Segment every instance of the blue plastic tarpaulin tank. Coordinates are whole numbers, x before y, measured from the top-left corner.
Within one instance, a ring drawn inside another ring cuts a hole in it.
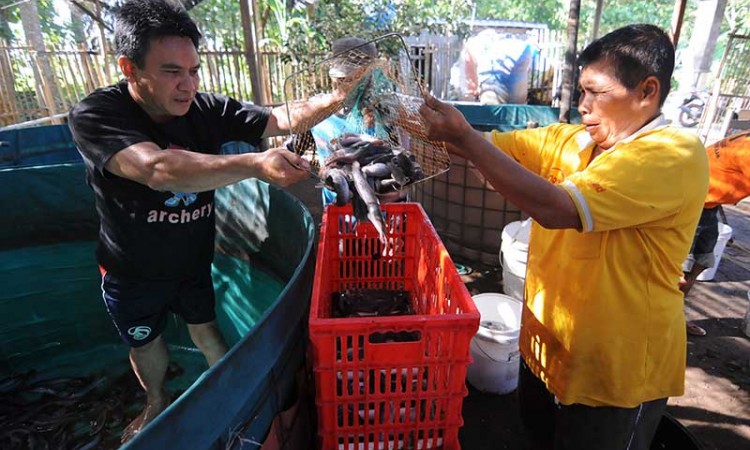
[[[305,358],[307,313],[314,267],[314,228],[312,217],[302,203],[284,191],[257,180],[248,180],[216,191],[217,255],[213,270],[219,324],[232,349],[213,368],[192,372],[196,379],[170,407],[123,448],[130,449],[157,449],[260,448],[274,417],[296,400],[296,378]],[[0,225],[0,311],[4,323],[0,330],[0,378],[31,368],[49,378],[60,374],[55,370],[106,371],[112,366],[127,371],[127,348],[119,340],[101,299],[100,278],[93,251],[98,225],[92,192],[85,182],[84,168],[65,125],[1,131],[0,140],[10,144],[3,146],[0,173],[0,202],[4,209]],[[182,320],[172,320],[164,336],[173,351],[192,347]],[[259,291],[255,285],[267,279],[278,280],[278,286]],[[250,298],[249,293],[265,292],[270,298]],[[242,145],[234,145],[229,152],[248,150]]]

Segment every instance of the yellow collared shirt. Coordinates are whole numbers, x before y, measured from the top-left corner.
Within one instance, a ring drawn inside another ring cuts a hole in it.
[[[594,144],[581,125],[558,124],[542,128],[489,134],[490,141],[526,167],[565,189],[574,201],[584,229],[548,230],[534,223],[531,231],[520,342],[521,353],[531,369],[564,405],[578,403],[593,406],[633,407],[643,402],[683,394],[686,362],[686,337],[682,295],[678,288],[682,263],[689,250],[708,187],[708,168],[705,150],[697,137],[666,126],[662,116],[590,162]]]

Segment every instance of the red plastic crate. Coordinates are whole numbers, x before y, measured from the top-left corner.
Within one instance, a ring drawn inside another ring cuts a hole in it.
[[[416,203],[384,204],[390,251],[383,255],[376,231],[370,223],[359,223],[354,230],[352,208],[329,206],[324,213],[319,242],[309,321],[312,363],[315,376],[319,439],[323,450],[434,449],[459,450],[458,431],[463,424],[461,413],[463,399],[467,393],[465,381],[470,342],[479,327],[479,314],[453,263],[421,206]],[[332,318],[332,294],[350,288],[406,290],[410,296],[415,315],[355,318]],[[410,332],[408,342],[380,342],[401,332]]]

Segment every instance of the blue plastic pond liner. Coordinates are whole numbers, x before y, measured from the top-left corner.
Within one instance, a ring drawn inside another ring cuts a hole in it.
[[[540,127],[559,122],[559,108],[553,108],[548,106],[508,104],[498,105],[483,105],[479,103],[467,102],[451,102],[455,107],[460,110],[472,127],[480,131],[489,131],[493,130],[506,131],[526,128],[529,122],[536,122]],[[571,123],[580,123],[580,116],[576,110],[571,110]]]
[[[0,145],[0,168],[18,167],[55,164],[71,162],[80,162],[80,157],[75,145],[72,140],[71,133],[67,125],[47,126],[23,128],[4,131],[0,131],[0,140],[4,145]]]
[[[57,366],[66,367],[70,365],[63,362],[77,353],[85,353],[92,346],[118,343],[117,335],[98,296],[100,283],[100,277],[95,264],[91,263],[94,242],[68,242],[0,251],[0,310],[2,314],[2,326],[0,330],[0,377],[33,369],[40,373],[47,372]],[[88,372],[96,367],[82,367]]]
[[[224,358],[204,373],[205,359],[194,349],[182,320],[170,319],[165,335],[174,357],[188,371],[178,388],[188,388],[163,414],[124,447],[129,449],[172,448],[198,449],[219,448],[259,448],[250,442],[263,442],[274,417],[295,400],[295,376],[304,363],[307,316],[314,265],[313,257],[314,227],[310,213],[296,198],[263,182],[247,180],[216,192],[217,254],[212,272],[217,295],[217,321],[232,348]],[[81,161],[60,163],[56,152],[37,151],[44,144],[35,144],[35,157],[45,158],[43,165],[24,165],[25,152],[22,147],[15,155],[20,159],[0,170],[0,200],[5,212],[0,218],[0,312],[4,320],[0,330],[0,377],[29,368],[43,372],[43,378],[65,375],[84,375],[127,369],[127,348],[119,339],[101,301],[99,272],[93,255],[98,225],[91,191],[85,182]],[[33,134],[50,138],[50,148],[70,148],[68,144],[53,141],[61,137],[59,126],[35,128]],[[233,152],[249,151],[248,145],[235,144]]]
[[[19,248],[43,244],[95,239],[97,235],[98,221],[95,210],[93,194],[85,182],[83,165],[79,162],[43,166],[0,169],[0,197],[3,210],[0,216],[0,249]]]

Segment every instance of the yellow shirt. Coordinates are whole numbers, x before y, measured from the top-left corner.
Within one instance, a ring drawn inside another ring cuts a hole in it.
[[[549,230],[534,223],[531,233],[526,276],[525,299],[519,350],[531,369],[563,405],[578,403],[591,406],[634,407],[643,402],[683,394],[686,362],[686,337],[682,295],[678,288],[682,262],[687,256],[708,187],[708,168],[705,150],[697,137],[666,126],[661,116],[630,137],[590,162],[594,144],[581,125],[558,124],[538,129],[490,134],[492,142],[527,168],[565,189],[575,202],[584,230]]]

